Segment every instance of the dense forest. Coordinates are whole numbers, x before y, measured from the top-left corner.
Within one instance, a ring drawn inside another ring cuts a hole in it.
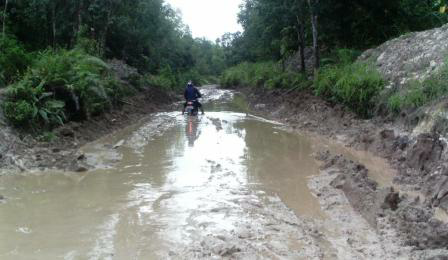
[[[243,27],[243,32],[225,34],[219,41],[224,49],[226,64],[231,67],[224,72],[221,78],[221,84],[228,87],[243,86],[255,86],[270,89],[282,88],[307,89],[334,102],[342,103],[363,117],[371,116],[375,98],[384,86],[383,80],[377,71],[369,64],[355,62],[357,57],[365,50],[376,46],[390,39],[412,32],[438,27],[448,22],[446,11],[446,2],[441,0],[383,0],[377,1],[355,0],[246,0],[241,8],[239,20]]]
[[[448,21],[446,13],[440,11],[445,5],[444,1],[438,0],[383,0],[379,1],[349,0],[246,0],[239,14],[239,21],[244,29],[243,33],[225,34],[220,41],[227,47],[227,57],[230,63],[235,64],[245,61],[278,60],[289,57],[293,53],[308,46],[312,47],[315,41],[323,52],[330,51],[336,48],[347,48],[361,50],[378,45],[389,39],[393,38],[408,32],[419,31],[442,25]]]
[[[183,72],[198,68],[202,74],[216,74],[222,69],[220,61],[223,57],[214,49],[214,45],[208,41],[200,39],[193,39],[189,30],[182,22],[178,14],[161,0],[118,1],[114,0],[70,0],[66,1],[54,0],[35,1],[31,0],[18,1],[10,0],[3,0],[3,22],[2,35],[3,49],[13,44],[25,48],[26,52],[41,51],[49,48],[56,49],[72,49],[78,44],[86,46],[90,54],[110,59],[115,58],[124,60],[129,64],[144,72],[156,73],[167,67],[174,71]],[[3,75],[9,79],[13,75]]]
[[[141,86],[146,85],[172,90],[184,86],[186,81],[192,79],[199,84],[208,78],[216,77],[224,68],[225,64],[223,50],[214,43],[204,39],[194,39],[187,26],[183,24],[179,14],[162,0],[20,0],[2,0],[2,28],[0,40],[0,87],[10,86],[8,90],[8,100],[2,104],[5,115],[15,126],[41,126],[52,127],[74,118],[85,118],[106,110],[118,102],[121,97],[135,90],[124,86],[111,72],[106,61],[116,59],[121,60],[138,69],[140,77],[131,80],[137,89]]]
[[[268,88],[306,88],[312,85],[315,93],[345,104],[366,117],[370,112],[370,102],[383,85],[381,78],[370,66],[353,62],[361,51],[408,32],[436,27],[448,22],[448,17],[445,13],[445,2],[441,0],[382,0],[378,1],[356,0],[244,0],[238,17],[244,32],[228,33],[213,42],[203,39],[194,39],[188,27],[182,21],[178,13],[162,0],[1,0],[0,73],[0,87],[9,86],[6,101],[2,103],[4,114],[14,125],[30,127],[43,126],[50,128],[75,118],[84,118],[103,112],[116,104],[121,98],[146,85],[172,90],[183,86],[187,80],[192,79],[198,83],[215,80],[221,74],[221,84],[228,87],[245,86],[260,86]],[[139,76],[132,80],[133,90],[125,86],[111,72],[107,62],[114,59],[123,61],[138,70]],[[362,80],[350,78],[356,73]],[[296,61],[299,66],[289,66]],[[346,84],[338,84],[343,79]]]

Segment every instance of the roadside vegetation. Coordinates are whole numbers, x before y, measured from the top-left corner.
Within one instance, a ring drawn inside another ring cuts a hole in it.
[[[6,96],[0,106],[6,118],[14,126],[25,130],[48,131],[72,120],[82,120],[96,116],[120,105],[123,98],[144,89],[157,88],[169,92],[180,91],[188,80],[193,80],[197,85],[214,82],[225,66],[224,50],[215,43],[204,39],[194,39],[189,30],[182,22],[178,13],[162,0],[147,0],[101,1],[95,0],[77,1],[71,0],[62,2],[54,0],[42,1],[0,1],[0,88],[6,88]],[[136,69],[131,78],[121,79],[109,65],[109,60],[119,60]]]
[[[220,41],[224,50],[229,68],[222,75],[221,84],[227,87],[237,87],[246,86],[270,89],[288,89],[309,86],[309,91],[330,101],[344,105],[362,117],[373,116],[374,106],[388,98],[381,95],[385,83],[373,65],[357,62],[355,58],[365,50],[376,46],[388,40],[413,31],[421,31],[440,26],[448,22],[448,16],[445,11],[447,2],[438,0],[424,1],[395,0],[367,1],[347,1],[289,0],[285,1],[255,0],[245,2],[240,11],[239,20],[244,29],[243,33],[225,34]],[[399,93],[389,99],[389,105],[395,112],[407,106],[419,106],[446,93],[444,80],[440,75],[426,81],[404,96]],[[287,66],[292,59],[294,66]],[[347,10],[358,10],[355,12],[347,12]]]
[[[157,88],[166,91],[179,91],[189,79],[197,85],[220,82],[225,87],[249,86],[271,90],[308,90],[331,101],[343,104],[363,117],[372,116],[372,108],[385,83],[371,65],[356,62],[356,57],[364,50],[407,32],[432,28],[448,22],[448,16],[440,11],[445,5],[444,1],[384,0],[372,2],[358,0],[348,1],[287,0],[283,1],[261,0],[245,0],[238,16],[243,32],[227,33],[215,42],[193,38],[189,29],[182,21],[178,13],[162,0],[134,0],[36,1],[29,0],[17,1],[0,0],[1,19],[0,48],[0,88],[7,88],[7,97],[1,106],[6,117],[14,126],[26,129],[51,129],[72,120],[82,120],[102,113],[120,104],[123,97],[147,88]],[[404,96],[398,93],[387,101],[390,111],[397,111],[429,102],[446,93],[445,70],[439,75],[418,84]],[[131,79],[121,80],[109,66],[109,60],[121,60],[139,72]],[[346,12],[355,8],[358,12]]]
[[[223,73],[221,80],[221,85],[228,88],[237,87],[248,87],[263,88],[268,90],[277,89],[291,89],[302,90],[306,89],[313,92],[316,95],[321,96],[330,101],[343,104],[364,118],[371,115],[375,100],[384,86],[384,82],[379,72],[374,69],[372,65],[355,61],[359,52],[347,49],[339,49],[330,54],[323,59],[326,64],[316,72],[314,79],[296,71],[289,69],[284,69],[278,64],[273,62],[243,63],[230,68]]]
[[[245,62],[230,68],[223,73],[221,77],[220,84],[224,87],[230,88],[235,87],[243,87],[248,86],[259,87],[267,89],[277,89],[300,88],[306,88],[310,83],[303,74],[297,73],[291,71],[283,70],[280,65],[273,62],[267,62],[253,63]]]
[[[336,63],[326,65],[317,71],[313,86],[314,93],[336,103],[341,103],[362,117],[368,117],[372,115],[372,111],[375,105],[375,99],[378,98],[380,92],[384,87],[384,81],[378,71],[371,64],[355,61],[357,52],[352,50],[343,49],[336,51]]]
[[[14,38],[10,37],[2,37],[0,40],[0,88],[6,87],[9,84],[19,79],[20,77],[31,63],[33,55],[25,50],[24,46]]]
[[[387,103],[389,111],[393,113],[398,114],[402,111],[415,109],[437,100],[448,95],[448,63],[445,64],[439,71],[422,81],[415,80],[409,83],[408,82],[409,86],[404,93],[397,92],[391,95],[388,99],[388,103]]]
[[[77,49],[67,50],[61,50],[54,51],[48,50],[40,53],[36,59],[20,80],[10,85],[7,91],[7,100],[2,104],[6,118],[16,126],[21,127],[30,127],[35,128],[41,126],[49,128],[60,125],[73,118],[87,118],[101,113],[109,109],[118,102],[120,98],[131,91],[130,87],[126,87],[119,82],[110,71],[108,65],[102,60]]]

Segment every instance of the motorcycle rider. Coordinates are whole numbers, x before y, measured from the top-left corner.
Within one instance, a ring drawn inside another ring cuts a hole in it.
[[[202,114],[204,114],[204,109],[203,111],[202,105],[197,99],[202,97],[201,93],[199,91],[196,87],[194,87],[192,82],[191,79],[188,83],[184,93],[184,98],[185,96],[186,101],[183,108],[182,113],[183,114],[185,113],[185,109],[187,105],[188,102],[190,101],[194,102],[194,107],[200,109]]]

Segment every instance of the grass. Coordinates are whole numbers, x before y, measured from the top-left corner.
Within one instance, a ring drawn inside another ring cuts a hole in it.
[[[331,101],[343,104],[362,117],[367,117],[371,116],[374,105],[374,101],[380,92],[384,87],[384,81],[378,71],[368,64],[357,62],[345,64],[326,66],[319,71],[314,83],[314,93]]]
[[[360,53],[359,51],[344,49],[338,49],[326,56],[323,62],[324,66],[318,71],[313,84],[302,74],[282,69],[278,64],[273,62],[243,63],[228,69],[222,74],[220,82],[223,87],[231,88],[246,87],[254,87],[266,89],[292,89],[290,88],[305,89],[312,85],[312,90],[316,96],[321,96],[331,101],[342,104],[363,117],[368,117],[372,115],[372,111],[375,104],[375,100],[384,86],[384,82],[378,71],[372,66],[368,64],[355,61]]]
[[[269,62],[251,63],[245,62],[226,70],[222,75],[220,81],[221,86],[228,88],[249,87],[255,87],[267,89],[277,89],[300,88],[304,88],[309,85],[309,81],[301,74],[288,71],[283,71],[279,65],[273,62]]]
[[[414,80],[409,83],[404,91],[395,93],[388,98],[387,105],[390,112],[396,114],[404,110],[415,109],[425,105],[434,101],[440,98],[448,95],[448,65],[447,63],[436,73],[422,81]]]

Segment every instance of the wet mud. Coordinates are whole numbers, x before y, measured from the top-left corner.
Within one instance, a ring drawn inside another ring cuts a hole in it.
[[[366,153],[361,153],[324,138],[301,134],[283,124],[250,114],[242,97],[232,91],[210,87],[204,89],[206,114],[198,117],[183,116],[178,112],[162,112],[149,115],[136,123],[81,147],[77,153],[82,155],[80,159],[89,171],[75,172],[48,170],[33,173],[27,172],[2,176],[0,182],[0,235],[0,259],[280,259],[421,259],[441,255],[442,251],[417,252],[389,226],[388,215],[372,219],[369,210],[392,210],[396,205],[394,193],[387,189],[395,174],[383,160]],[[363,198],[366,190],[370,189],[371,207],[353,207],[355,197]],[[336,157],[321,152],[326,150],[343,155]],[[377,205],[377,196],[383,196],[383,204]],[[365,167],[352,161],[360,161]]]
[[[259,113],[287,124],[293,129],[312,136],[327,137],[335,143],[345,146],[350,150],[355,149],[356,157],[327,147],[323,149],[325,156],[317,156],[323,163],[320,177],[325,178],[328,193],[336,192],[345,196],[350,206],[367,221],[368,225],[375,229],[377,233],[393,235],[390,240],[409,249],[408,253],[397,253],[405,259],[443,259],[448,257],[447,221],[445,208],[448,203],[447,183],[447,139],[438,132],[421,133],[414,131],[412,125],[389,121],[385,118],[377,117],[367,120],[361,119],[340,105],[325,101],[305,91],[255,91],[248,89],[245,91],[250,100],[251,108]],[[324,199],[326,193],[317,193]],[[337,199],[338,203],[343,200]]]

